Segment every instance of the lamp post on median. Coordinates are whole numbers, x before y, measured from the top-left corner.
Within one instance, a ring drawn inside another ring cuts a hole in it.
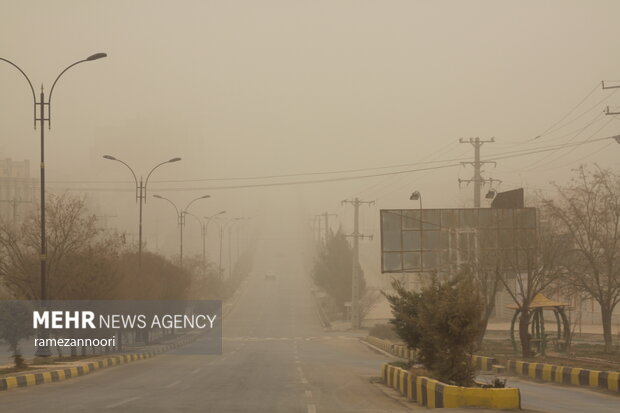
[[[71,68],[81,63],[97,60],[106,57],[107,53],[97,53],[78,61],[70,65],[60,72],[53,83],[46,103],[45,98],[43,85],[42,84],[38,103],[32,83],[24,71],[14,63],[0,56],[0,60],[8,63],[17,69],[24,76],[28,83],[32,92],[33,100],[34,128],[36,128],[38,120],[40,124],[40,155],[41,159],[40,166],[40,218],[40,226],[41,230],[40,239],[40,293],[42,302],[47,301],[47,250],[45,220],[45,159],[44,152],[45,144],[44,127],[46,120],[48,123],[48,128],[51,129],[51,100],[54,88],[56,84],[63,74]],[[52,356],[49,347],[45,346],[38,346],[35,356],[38,358]],[[37,117],[37,104],[39,107],[39,117]],[[44,109],[47,105],[47,117]]]
[[[136,186],[136,199],[139,204],[139,243],[138,247],[139,267],[141,267],[142,261],[142,252],[143,244],[142,240],[143,218],[143,202],[145,205],[147,197],[146,194],[147,184],[150,177],[154,170],[163,165],[169,163],[177,162],[181,160],[181,157],[176,157],[158,164],[150,170],[145,181],[143,181],[142,175],[139,182],[135,173],[129,165],[123,161],[111,155],[103,155],[104,160],[105,159],[119,162],[127,167],[133,175]]]
[[[206,243],[208,231],[208,227],[212,219],[216,218],[218,216],[227,213],[225,212],[227,211],[223,210],[219,212],[210,216],[204,218],[206,221],[203,227],[202,238],[203,236],[203,275],[206,275]]]
[[[199,217],[185,210],[185,214],[193,217],[199,224],[201,229],[202,247],[202,262],[203,276],[206,276],[206,242],[208,227],[211,219],[226,212],[227,211],[220,211],[219,213],[203,218],[207,221],[204,224]]]
[[[210,195],[205,195],[194,199],[188,203],[184,209],[180,210],[179,209],[174,202],[169,199],[156,194],[152,197],[168,201],[175,209],[177,214],[177,221],[179,226],[180,232],[180,252],[179,265],[182,269],[183,265],[183,229],[185,222],[185,216],[188,212],[189,207],[196,201],[202,199],[210,198]]]

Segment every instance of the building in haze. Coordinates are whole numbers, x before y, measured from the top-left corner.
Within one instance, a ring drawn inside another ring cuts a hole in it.
[[[5,220],[9,220],[20,221],[30,211],[34,208],[34,193],[36,184],[36,180],[30,176],[30,160],[18,161],[14,161],[10,158],[0,159],[0,217]]]

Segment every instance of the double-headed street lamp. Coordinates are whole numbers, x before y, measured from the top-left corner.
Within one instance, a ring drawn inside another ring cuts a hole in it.
[[[45,98],[43,84],[41,87],[39,101],[37,102],[35,91],[31,81],[23,70],[16,64],[0,56],[0,60],[8,63],[17,69],[24,76],[28,83],[32,92],[33,100],[34,127],[36,130],[37,120],[40,124],[40,153],[41,157],[40,168],[40,190],[41,216],[40,263],[41,301],[47,300],[47,286],[46,271],[47,251],[45,221],[45,182],[44,129],[45,122],[48,121],[48,126],[51,130],[51,99],[55,85],[64,73],[71,68],[81,63],[97,60],[106,57],[107,53],[96,53],[82,60],[80,60],[68,66],[57,76],[52,85],[46,103]],[[38,346],[35,356],[40,357],[49,357],[51,354],[49,347],[43,346]],[[39,107],[39,117],[37,117],[37,104]],[[47,116],[45,109],[47,105]]]
[[[229,219],[223,224],[216,220],[219,226],[219,269],[220,275],[222,272],[222,245],[223,235],[224,229],[228,227],[228,250],[229,278],[232,274],[231,243],[231,239],[232,237],[230,224],[236,221],[244,219],[243,217],[235,217]]]
[[[134,178],[136,186],[136,199],[139,204],[139,249],[138,253],[139,259],[139,265],[141,268],[142,260],[142,250],[143,244],[142,240],[143,214],[143,203],[146,204],[147,195],[146,193],[148,180],[155,169],[165,164],[180,161],[181,157],[176,157],[158,164],[150,170],[145,181],[143,181],[142,175],[139,182],[135,173],[129,165],[123,161],[111,155],[103,155],[104,159],[120,162],[130,170]]]
[[[208,226],[212,218],[222,214],[226,213],[226,211],[221,211],[218,213],[204,218],[206,221],[203,223],[201,219],[197,216],[191,213],[186,210],[184,215],[188,215],[194,218],[199,224],[201,229],[202,245],[202,260],[203,276],[206,276],[206,243],[208,231]]]
[[[156,194],[152,197],[168,201],[175,209],[177,214],[177,221],[179,226],[180,232],[180,252],[179,265],[182,269],[183,265],[183,229],[185,222],[185,215],[189,213],[188,210],[191,205],[196,201],[202,199],[210,198],[210,195],[205,195],[194,199],[188,203],[184,209],[180,210],[179,209],[174,202],[169,199]]]

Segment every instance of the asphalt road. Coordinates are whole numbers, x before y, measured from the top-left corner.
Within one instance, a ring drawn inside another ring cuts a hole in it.
[[[265,280],[261,272],[249,278],[235,306],[223,323],[223,355],[186,355],[188,347],[152,359],[106,369],[93,374],[63,382],[13,390],[0,394],[0,412],[60,411],[65,412],[105,411],[138,412],[348,412],[403,412],[409,410],[400,403],[384,395],[380,386],[370,382],[371,376],[377,376],[385,357],[371,350],[346,333],[325,333],[320,326],[306,280],[300,271],[293,274],[278,273],[276,280]],[[200,339],[189,346],[202,345]]]
[[[223,355],[187,355],[192,346],[205,345],[200,339],[184,348],[147,360],[107,369],[82,377],[63,382],[13,390],[0,394],[0,412],[109,412],[288,412],[312,413],[319,412],[362,412],[366,413],[401,412],[420,408],[388,396],[384,386],[372,383],[372,378],[379,375],[380,367],[388,358],[361,344],[355,335],[344,332],[324,332],[319,323],[307,281],[299,264],[288,266],[293,269],[288,273],[277,272],[277,280],[265,280],[262,272],[258,271],[248,279],[235,306],[224,321]],[[533,384],[526,381],[514,381],[523,391],[524,407],[551,412],[616,412],[620,401],[618,397],[572,388]],[[461,409],[449,409],[454,413]]]

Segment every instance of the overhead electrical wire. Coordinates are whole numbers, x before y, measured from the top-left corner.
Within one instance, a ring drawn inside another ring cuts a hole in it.
[[[582,99],[571,109],[561,118],[533,139],[537,139],[549,133],[559,124],[567,118],[580,106],[598,89],[600,84],[597,82],[590,92]]]
[[[394,175],[407,174],[417,172],[434,170],[451,168],[461,166],[460,162],[456,163],[448,163],[441,165],[380,173],[350,176],[301,181],[296,181],[274,182],[250,184],[217,186],[197,187],[157,188],[158,191],[176,191],[199,190],[216,190],[269,187],[326,183],[364,179]],[[606,137],[558,145],[553,145],[536,149],[513,151],[502,154],[498,153],[493,155],[494,160],[508,159],[561,149],[566,147],[583,145],[610,139],[617,139],[619,136]],[[67,190],[90,191],[122,191],[126,189],[102,188],[61,188]],[[134,191],[136,188],[127,188],[126,191]],[[184,182],[191,182],[194,180],[189,180]]]

